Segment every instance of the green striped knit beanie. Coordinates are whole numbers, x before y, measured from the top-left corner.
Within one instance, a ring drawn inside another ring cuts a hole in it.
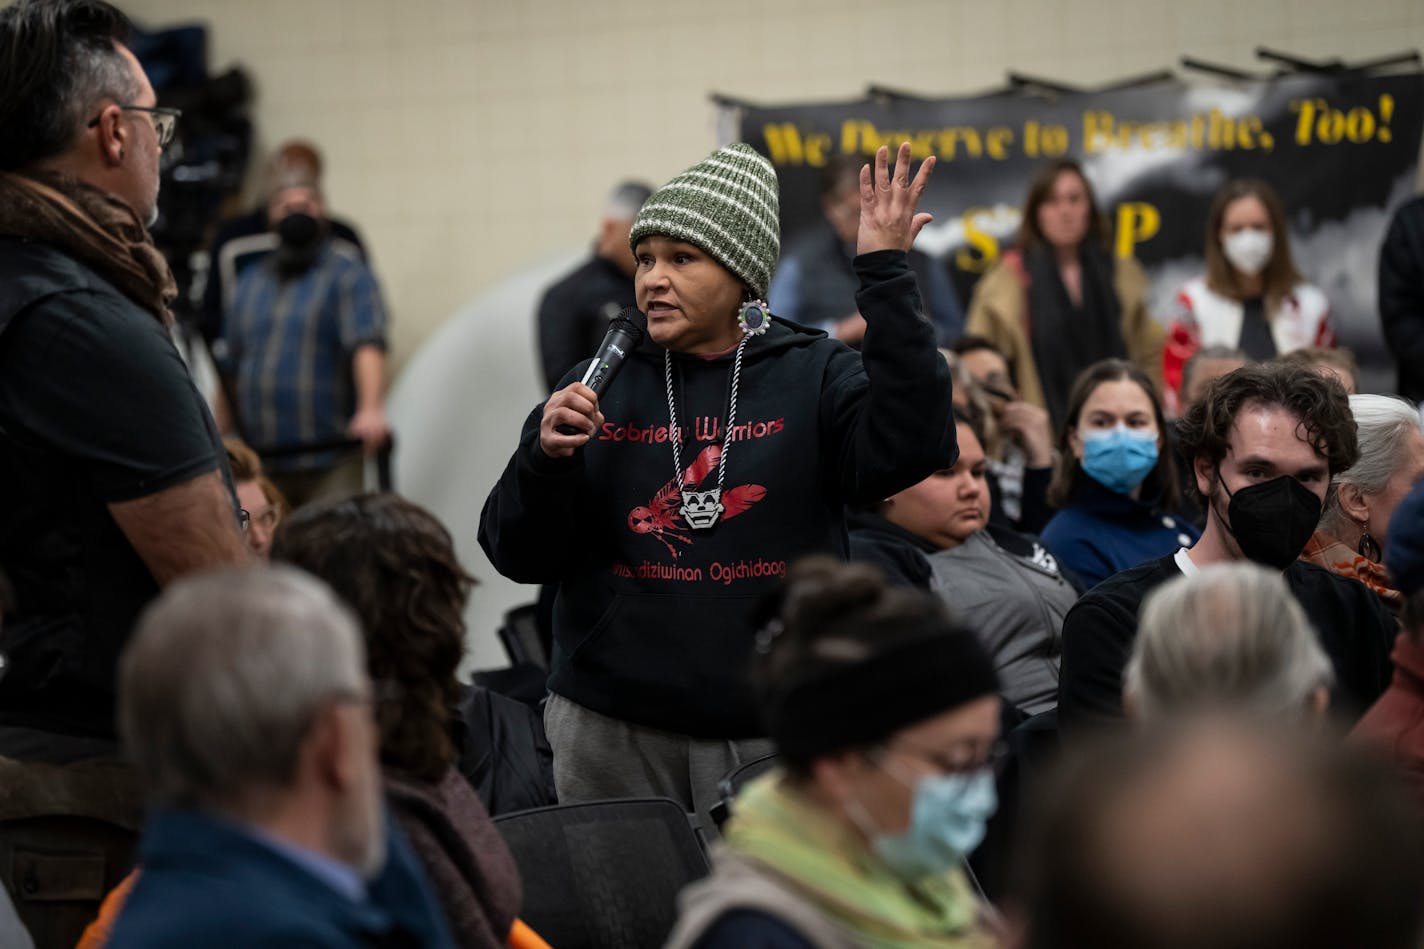
[[[685,241],[703,249],[749,286],[754,296],[764,297],[779,253],[779,192],[775,170],[769,161],[746,144],[738,143],[720,149],[676,177],[654,193],[642,207],[630,233],[630,246],[633,250],[644,237],[659,235]]]

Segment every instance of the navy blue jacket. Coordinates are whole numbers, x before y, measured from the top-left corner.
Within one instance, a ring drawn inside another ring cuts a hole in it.
[[[284,855],[231,823],[193,811],[164,811],[151,817],[140,844],[140,874],[113,930],[106,949],[247,949],[259,946],[308,947],[330,949],[357,947],[397,947],[413,949],[454,949],[454,944],[412,852],[396,827],[388,821],[387,860],[379,876],[369,884],[366,902],[357,904]]]
[[[1114,492],[1084,473],[1080,481],[1081,487],[1071,503],[1056,514],[1042,531],[1041,540],[1058,561],[1088,589],[1117,573],[1193,545],[1201,537],[1198,529],[1184,517],[1164,512],[1151,503]]]

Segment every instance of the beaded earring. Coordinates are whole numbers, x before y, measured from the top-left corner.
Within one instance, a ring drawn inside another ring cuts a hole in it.
[[[758,336],[764,334],[769,326],[770,316],[767,302],[757,299],[745,301],[738,312],[738,324],[745,336]]]

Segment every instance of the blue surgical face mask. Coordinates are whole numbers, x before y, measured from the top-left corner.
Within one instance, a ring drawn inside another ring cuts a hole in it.
[[[848,809],[853,819],[870,839],[873,851],[901,878],[910,881],[945,873],[962,863],[984,838],[987,824],[998,806],[993,771],[985,769],[969,773],[925,776],[912,782],[882,765],[888,774],[914,788],[910,826],[902,833],[891,835],[875,831],[863,807],[857,801]]]
[[[1111,429],[1091,430],[1081,435],[1084,451],[1081,464],[1084,471],[1095,480],[1116,493],[1127,494],[1139,485],[1154,468],[1158,459],[1157,432],[1146,429],[1132,429],[1120,424]]]

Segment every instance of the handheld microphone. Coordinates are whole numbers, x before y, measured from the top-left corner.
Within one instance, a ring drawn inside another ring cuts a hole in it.
[[[644,332],[639,324],[643,318],[637,307],[626,307],[610,322],[607,333],[592,362],[580,381],[600,397],[607,389],[621,368],[624,361],[642,342]],[[560,434],[569,435],[581,434],[578,429],[566,424],[555,427]]]

